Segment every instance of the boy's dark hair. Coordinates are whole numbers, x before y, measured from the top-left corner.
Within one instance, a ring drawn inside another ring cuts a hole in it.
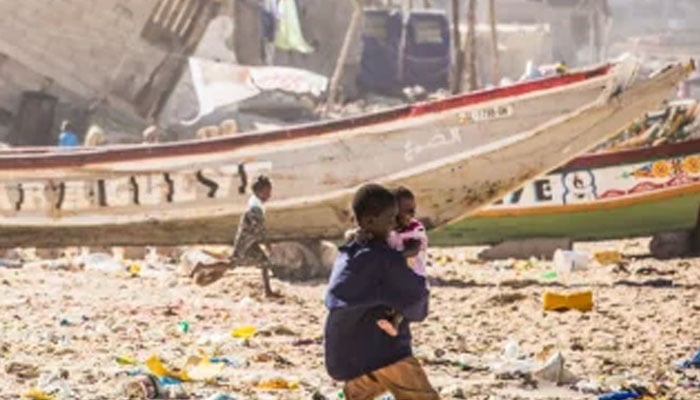
[[[389,190],[382,186],[377,184],[366,184],[357,191],[352,202],[352,206],[356,221],[359,222],[362,218],[370,216],[377,216],[390,207],[395,205],[396,199],[394,195]]]
[[[399,186],[398,188],[394,189],[393,194],[395,197],[397,202],[405,199],[406,200],[414,200],[415,198],[413,192],[409,189],[403,186]]]
[[[254,193],[264,189],[265,188],[270,187],[271,189],[272,185],[272,184],[269,178],[265,176],[261,175],[256,180],[252,185],[252,189]]]

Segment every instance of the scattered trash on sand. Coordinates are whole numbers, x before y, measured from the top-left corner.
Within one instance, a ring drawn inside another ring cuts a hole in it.
[[[269,301],[259,296],[259,270],[243,267],[231,273],[236,279],[222,279],[216,286],[198,287],[189,279],[178,279],[176,285],[164,290],[161,281],[177,278],[177,263],[135,259],[122,261],[106,252],[94,258],[90,272],[73,267],[66,269],[12,269],[0,267],[0,281],[4,280],[0,332],[0,366],[10,398],[65,400],[100,399],[325,399],[336,400],[341,385],[327,377],[323,363],[324,284],[288,284],[284,301]],[[693,306],[694,286],[700,278],[695,259],[667,262],[650,259],[624,261],[630,270],[626,284],[612,268],[597,268],[596,250],[609,251],[626,248],[609,242],[595,246],[581,246],[576,249],[592,256],[588,270],[560,273],[550,261],[535,259],[497,261],[477,264],[468,261],[479,249],[440,249],[436,254],[445,258],[445,266],[438,265],[435,254],[429,272],[431,279],[431,314],[425,322],[412,326],[416,354],[442,398],[541,399],[569,398],[592,399],[604,395],[634,392],[642,400],[695,399],[700,391],[700,354],[694,354],[694,326],[700,325],[700,307]],[[596,312],[542,312],[545,292],[564,297],[583,292],[583,286],[596,294],[582,302],[556,299],[554,309],[592,309]],[[657,288],[643,285],[665,275],[672,271],[674,285]],[[586,281],[566,287],[569,274]],[[668,314],[667,309],[684,309],[684,313]],[[69,261],[87,257],[71,254]],[[133,264],[141,265],[136,275]]]

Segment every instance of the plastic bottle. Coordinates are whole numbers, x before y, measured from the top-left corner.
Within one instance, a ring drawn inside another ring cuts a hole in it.
[[[176,380],[169,380],[166,378],[161,378],[158,382],[158,388],[159,398],[164,399],[184,399],[189,398],[181,382]]]
[[[514,340],[510,339],[507,343],[504,349],[504,357],[508,359],[518,359],[519,349],[518,343]]]
[[[590,262],[590,256],[586,253],[577,251],[561,250],[556,250],[553,257],[553,261],[556,269],[559,273],[565,273],[583,270],[587,269]]]

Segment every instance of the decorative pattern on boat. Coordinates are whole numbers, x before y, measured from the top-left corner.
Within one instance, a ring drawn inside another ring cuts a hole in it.
[[[621,162],[617,165],[585,168],[564,168],[537,179],[482,210],[482,214],[497,215],[499,211],[508,211],[520,209],[534,209],[553,206],[567,207],[573,205],[603,203],[607,200],[631,198],[638,196],[648,196],[674,188],[700,189],[700,152],[678,157],[668,157],[638,162]],[[697,146],[700,140],[687,143],[689,147]],[[659,151],[662,155],[665,149],[660,145]]]

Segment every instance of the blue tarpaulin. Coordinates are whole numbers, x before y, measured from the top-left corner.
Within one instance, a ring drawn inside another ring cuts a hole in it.
[[[362,35],[363,48],[358,82],[365,91],[388,94],[398,94],[404,87],[419,85],[430,91],[448,87],[451,56],[449,23],[445,12],[425,10],[410,11],[404,28],[402,13],[396,10],[372,9],[366,10]],[[402,37],[405,33],[404,50],[400,51],[402,44]]]
[[[419,85],[430,91],[448,87],[451,58],[449,23],[445,14],[433,11],[412,11],[409,16],[406,29],[405,55],[403,63],[404,67],[404,86]]]
[[[398,80],[399,56],[399,50],[402,32],[402,18],[400,12],[393,10],[365,10],[364,23],[362,34],[363,47],[362,51],[360,71],[358,78],[360,86],[367,91],[382,93],[388,93],[394,91],[401,85]]]

